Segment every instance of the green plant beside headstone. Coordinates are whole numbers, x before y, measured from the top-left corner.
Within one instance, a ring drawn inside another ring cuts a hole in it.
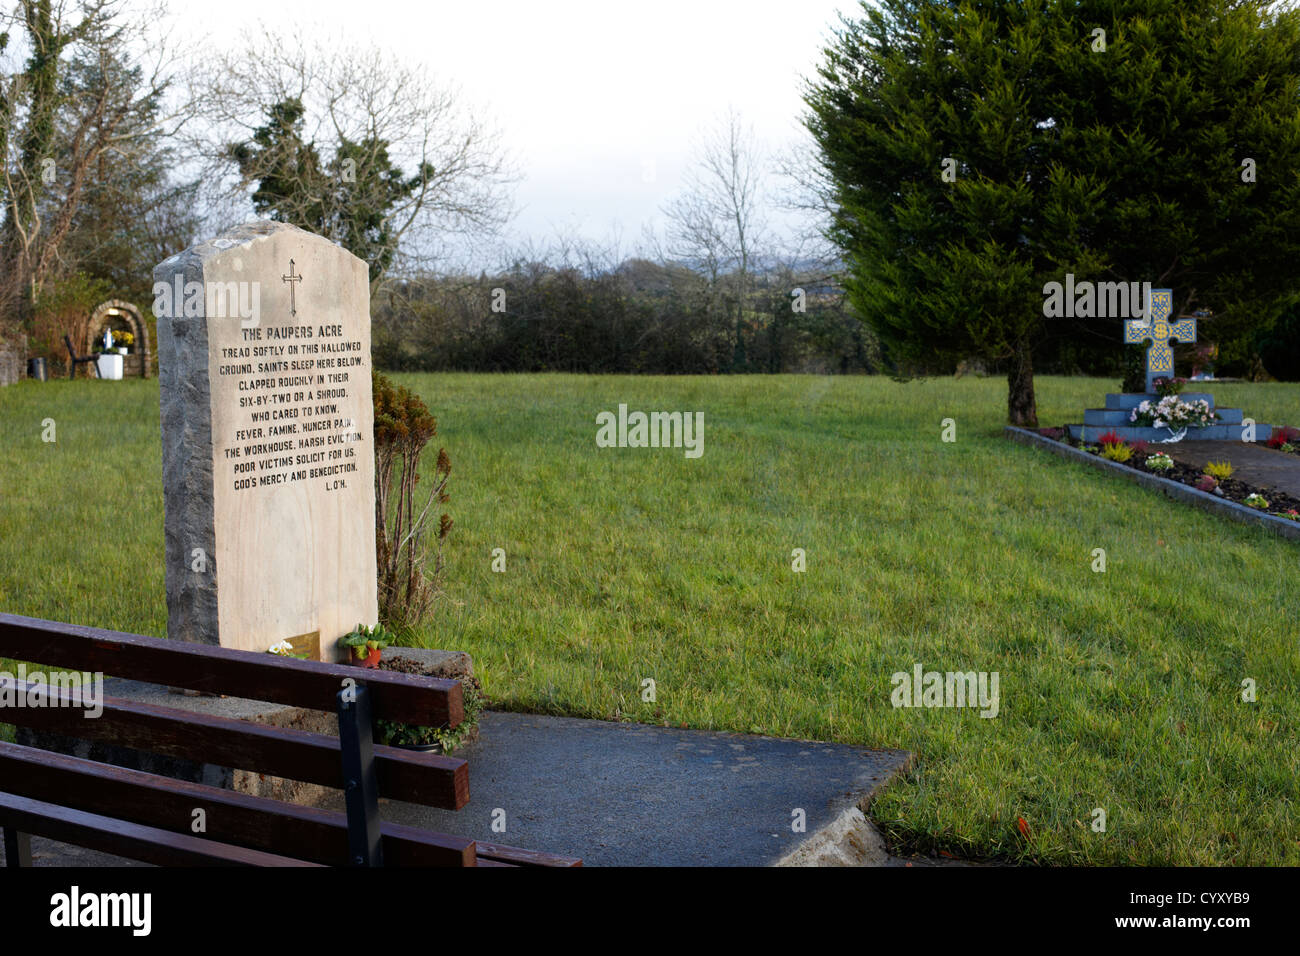
[[[359,624],[350,633],[338,639],[338,645],[349,649],[356,660],[363,661],[376,651],[381,651],[392,644],[394,640],[392,633],[386,629],[381,622],[371,627]]]
[[[435,744],[443,754],[450,754],[461,746],[477,727],[485,702],[480,686],[476,678],[467,677],[459,679],[463,690],[464,713],[462,721],[454,728],[412,725],[381,719],[377,723],[379,740],[387,745],[401,747],[426,747]]]
[[[417,500],[420,457],[426,445],[437,434],[437,422],[423,401],[406,387],[398,386],[379,373],[373,373],[374,426],[376,465],[376,540],[379,618],[393,628],[402,629],[418,624],[427,614],[440,589],[439,582],[444,563],[441,549],[454,523],[448,514],[441,514],[434,538],[433,568],[427,569],[426,524],[434,504],[450,500],[446,491],[451,465],[445,449],[439,449],[433,476],[433,486],[422,504]]]

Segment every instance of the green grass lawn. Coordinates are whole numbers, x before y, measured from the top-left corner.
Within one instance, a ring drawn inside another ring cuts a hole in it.
[[[884,378],[402,375],[433,407],[454,466],[446,592],[421,642],[471,652],[488,694],[507,708],[834,741],[915,752],[914,768],[877,798],[871,812],[898,851],[942,850],[959,855],[1045,863],[1186,864],[1300,864],[1300,713],[1296,602],[1298,546],[1174,503],[1151,491],[1002,439],[1006,383],[992,378],[895,383]],[[157,382],[57,382],[0,389],[0,610],[163,636],[166,632]],[[624,402],[632,409],[704,412],[704,456],[691,461],[678,449],[597,449],[595,415]],[[919,664],[933,671],[998,671],[1001,701],[995,720],[960,709],[894,709],[890,676]],[[1219,385],[1218,404],[1242,407],[1259,422],[1300,424],[1300,385]],[[1040,378],[1041,424],[1077,421],[1116,381]],[[940,442],[941,419],[957,420],[957,443]],[[807,549],[807,572],[791,571],[791,549]],[[1092,572],[1093,548],[1107,550],[1107,573]],[[491,572],[493,548],[506,550],[506,573]],[[1245,678],[1256,681],[1258,702],[1239,700]],[[40,441],[45,418],[56,420],[57,443]],[[657,701],[641,701],[642,679],[656,680]],[[1092,832],[1093,808],[1106,810],[1107,832]]]

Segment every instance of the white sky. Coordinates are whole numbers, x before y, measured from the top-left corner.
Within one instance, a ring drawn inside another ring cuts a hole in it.
[[[643,225],[658,220],[658,208],[678,193],[695,135],[731,105],[767,147],[783,146],[799,136],[801,77],[812,75],[838,11],[857,12],[857,0],[656,0],[650,3],[582,0],[432,0],[224,0],[218,5],[172,0],[186,33],[229,49],[246,25],[261,22],[316,38],[343,37],[392,49],[398,57],[428,64],[440,80],[458,85],[469,103],[481,105],[494,120],[524,179],[514,189],[519,212],[509,232],[545,243],[560,228],[600,241],[620,231],[625,245],[635,245]]]

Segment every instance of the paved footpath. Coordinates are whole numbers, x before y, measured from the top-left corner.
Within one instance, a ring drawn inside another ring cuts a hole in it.
[[[526,714],[491,712],[483,715],[481,737],[458,753],[469,762],[470,805],[455,812],[384,801],[380,810],[384,819],[498,843],[577,856],[587,865],[683,866],[770,865],[802,847],[847,851],[843,863],[889,865],[888,855],[871,825],[853,813],[872,793],[908,764],[910,756],[904,751],[875,751],[849,745]],[[804,811],[805,832],[792,831],[792,811]],[[505,833],[492,830],[496,811],[504,811]]]
[[[1170,444],[1152,444],[1149,450],[1161,450],[1180,462],[1201,470],[1209,461],[1229,461],[1234,467],[1234,477],[1263,489],[1275,489],[1300,499],[1300,456],[1267,448],[1264,444],[1226,441],[1186,441]]]
[[[587,865],[680,866],[767,866],[782,860],[805,865],[896,866],[951,865],[957,861],[893,858],[861,811],[874,791],[907,766],[911,756],[904,751],[867,749],[841,744],[490,711],[482,716],[481,736],[458,753],[469,762],[471,802],[457,813],[382,800],[381,815],[389,820],[493,842],[577,856]],[[34,863],[45,866],[129,866],[120,859],[39,839],[33,841]],[[795,810],[802,811],[803,831],[792,828]],[[500,812],[504,813],[505,833],[493,831]],[[341,809],[341,799],[329,798],[323,804]]]

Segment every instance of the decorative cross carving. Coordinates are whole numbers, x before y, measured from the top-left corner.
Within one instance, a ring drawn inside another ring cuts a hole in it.
[[[1190,316],[1174,322],[1167,321],[1172,312],[1173,302],[1171,289],[1157,289],[1151,291],[1146,316],[1141,320],[1126,320],[1124,324],[1124,344],[1144,344],[1147,340],[1151,342],[1146,354],[1146,393],[1155,393],[1154,380],[1158,377],[1173,377],[1174,367],[1173,350],[1169,343],[1171,339],[1184,344],[1197,342],[1197,320]]]
[[[290,283],[291,299],[291,315],[296,316],[296,308],[295,283],[302,281],[303,277],[301,274],[295,275],[294,270],[295,261],[291,257],[290,264],[289,275],[282,275],[282,281]]]

